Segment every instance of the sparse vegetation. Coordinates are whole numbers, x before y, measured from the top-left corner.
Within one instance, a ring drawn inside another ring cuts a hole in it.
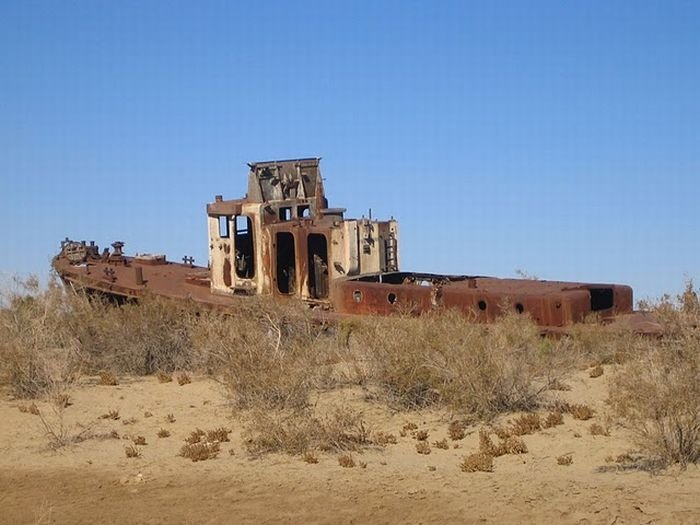
[[[418,441],[416,444],[416,450],[418,454],[420,454],[427,455],[431,453],[431,449],[429,443],[426,441]]]
[[[343,454],[338,457],[338,462],[341,467],[346,468],[352,468],[356,466],[356,464],[353,457],[349,454]]]
[[[141,456],[141,451],[137,446],[133,445],[130,445],[125,447],[125,454],[127,458],[136,458]]]
[[[573,463],[573,459],[572,455],[568,454],[567,454],[559,456],[556,460],[558,465],[563,466],[569,466]]]
[[[667,300],[656,306],[656,311],[674,331],[654,341],[643,341],[639,344],[638,357],[628,362],[623,370],[612,379],[610,391],[610,402],[617,415],[623,418],[636,437],[638,445],[652,458],[664,464],[678,463],[683,466],[700,461],[700,311],[697,306],[697,296],[692,282],[688,282],[685,291],[674,305]]]
[[[165,438],[170,437],[171,434],[169,430],[162,428],[157,432],[157,437],[160,438]]]
[[[189,459],[193,462],[202,461],[216,458],[220,451],[220,444],[217,442],[209,443],[211,442],[203,442],[187,443],[181,447],[179,454],[182,457]]]
[[[493,456],[481,452],[467,455],[461,463],[460,467],[463,472],[493,472],[494,465],[493,464]]]
[[[118,385],[118,381],[116,375],[111,372],[104,371],[99,374],[99,378],[98,383],[99,385],[110,386],[114,386]]]
[[[159,382],[189,383],[191,374],[211,374],[223,383],[235,408],[243,411],[245,447],[252,455],[275,450],[299,455],[309,451],[353,451],[372,444],[383,446],[398,441],[392,433],[371,433],[362,415],[344,408],[324,416],[311,405],[312,393],[349,384],[363,384],[368,396],[404,411],[430,406],[448,409],[455,419],[446,430],[452,441],[464,439],[468,422],[491,422],[499,413],[526,412],[491,430],[501,441],[482,447],[492,456],[527,449],[517,437],[562,424],[564,412],[583,422],[595,417],[595,410],[586,404],[557,402],[555,390],[569,390],[565,381],[572,370],[587,370],[590,377],[610,376],[610,404],[614,413],[635,435],[643,453],[666,464],[700,462],[700,333],[700,306],[691,281],[682,295],[648,305],[668,329],[659,339],[641,338],[623,330],[602,330],[597,324],[585,323],[571,327],[569,336],[558,339],[543,338],[527,316],[510,315],[489,326],[465,323],[462,314],[444,311],[418,317],[368,318],[345,324],[335,331],[312,321],[306,311],[256,298],[243,300],[234,320],[211,312],[195,312],[189,306],[148,297],[137,304],[114,306],[67,291],[54,284],[42,291],[34,280],[20,283],[21,292],[0,293],[0,380],[15,397],[48,400],[50,409],[40,411],[35,403],[17,406],[23,412],[43,416],[62,442],[68,439],[52,411],[71,406],[70,387],[82,374],[98,377],[97,384],[114,386],[132,374],[155,374]],[[398,433],[428,444],[429,433],[408,422]],[[227,441],[229,430],[215,429],[189,444]],[[592,435],[607,435],[608,422],[589,426]],[[119,420],[119,412],[114,408],[99,418]],[[545,407],[552,409],[546,416],[533,411]],[[441,448],[445,440],[431,442],[434,448]],[[172,424],[176,417],[169,413],[164,420]],[[135,419],[126,417],[123,424],[133,424]]]

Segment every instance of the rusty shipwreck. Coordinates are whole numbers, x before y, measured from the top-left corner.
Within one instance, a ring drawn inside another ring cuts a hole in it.
[[[221,308],[233,307],[236,295],[266,295],[280,301],[295,299],[302,301],[320,315],[330,317],[401,312],[421,313],[438,308],[459,309],[475,322],[491,322],[506,310],[528,315],[546,331],[558,331],[596,312],[603,322],[624,320],[631,325],[647,322],[633,313],[633,292],[629,286],[616,284],[596,284],[405,272],[400,270],[399,226],[396,220],[347,219],[343,208],[329,208],[323,187],[318,158],[250,163],[247,197],[228,201],[219,196],[207,206],[209,254],[208,267],[198,267],[186,256],[182,262],[173,262],[158,254],[124,255],[122,242],[117,241],[101,252],[94,242],[64,240],[51,265],[68,286],[120,298],[136,298],[147,293],[191,301]]]

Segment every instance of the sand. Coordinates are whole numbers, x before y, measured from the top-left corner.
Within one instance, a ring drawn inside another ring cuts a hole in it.
[[[604,376],[592,379],[584,371],[567,380],[573,389],[556,394],[570,402],[587,403],[597,411],[594,419],[580,422],[565,414],[564,424],[524,437],[529,453],[497,457],[493,473],[464,473],[458,467],[464,455],[478,451],[478,425],[469,427],[466,439],[450,442],[449,451],[432,447],[430,455],[417,454],[412,436],[398,436],[405,422],[413,422],[430,433],[429,443],[446,438],[450,414],[444,411],[395,412],[357,387],[315,395],[319,407],[343,403],[362,411],[371,428],[396,434],[399,443],[352,454],[367,467],[343,468],[338,463],[338,454],[318,453],[318,464],[306,464],[301,458],[277,454],[252,459],[243,448],[240,420],[234,415],[221,386],[209,378],[194,376],[191,384],[160,383],[156,377],[122,378],[117,386],[99,386],[96,378],[84,378],[69,392],[73,404],[65,409],[64,422],[71,433],[85,432],[97,437],[54,450],[38,415],[18,410],[29,402],[12,399],[6,392],[0,404],[0,523],[538,523],[700,523],[700,471],[696,465],[684,470],[674,467],[656,474],[609,460],[634,449],[631,434],[607,416],[606,393],[611,366],[606,366]],[[218,458],[195,463],[177,455],[185,437],[196,428],[207,430],[222,426],[232,429],[231,442],[222,444]],[[132,436],[144,436],[148,444],[141,446],[141,458],[127,458],[124,451]],[[610,427],[610,436],[592,436],[588,430],[593,422]],[[36,404],[54,427],[58,421],[46,402]],[[574,461],[568,467],[557,464],[557,457],[569,453]],[[110,410],[119,410],[120,420],[98,419]],[[160,428],[170,430],[170,437],[156,437]],[[107,436],[113,429],[121,438]]]

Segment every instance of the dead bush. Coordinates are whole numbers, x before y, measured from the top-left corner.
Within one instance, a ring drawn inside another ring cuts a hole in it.
[[[33,401],[32,403],[28,404],[19,405],[18,410],[23,413],[28,413],[34,415],[39,415],[39,410],[37,406]]]
[[[541,429],[541,420],[539,415],[535,413],[528,413],[520,416],[513,421],[510,426],[510,430],[511,434],[517,436],[528,435],[538,431]]]
[[[380,446],[386,446],[390,444],[397,444],[398,440],[394,434],[381,431],[379,431],[374,434],[372,441],[376,444]]]
[[[214,360],[221,371],[223,383],[227,388],[235,406],[242,409],[256,408],[287,409],[304,407],[308,402],[309,390],[317,381],[323,354],[321,336],[323,328],[312,321],[307,312],[293,308],[284,308],[262,300],[249,299],[250,303],[248,310],[234,318],[221,318],[211,315],[197,327],[197,343]]]
[[[184,372],[180,372],[177,377],[177,381],[180,386],[183,386],[191,383],[191,379],[188,373]]]
[[[326,451],[356,450],[371,444],[371,432],[361,414],[345,407],[338,407],[324,417],[315,417],[309,409],[300,409],[288,411],[254,411],[249,417],[243,434],[245,447],[250,454],[257,455],[273,452],[284,452],[291,455],[303,454],[305,451],[315,449]]]
[[[173,377],[171,373],[163,372],[165,371],[158,371],[157,376],[159,383],[168,383],[173,381]]]
[[[460,469],[464,472],[493,472],[494,465],[493,464],[493,456],[479,452],[464,457],[460,465]]]
[[[522,439],[512,436],[507,438],[500,443],[498,447],[499,455],[508,454],[525,454],[528,452],[528,448]]]
[[[138,436],[131,437],[134,444],[134,445],[138,445],[143,446],[147,444],[146,438],[144,436],[138,435]]]
[[[127,458],[136,458],[141,456],[141,451],[138,447],[133,445],[128,445],[130,446],[125,447],[125,454]]]
[[[433,446],[436,448],[444,450],[448,450],[449,449],[449,445],[446,438],[441,440],[438,440],[433,442]]]
[[[202,461],[216,458],[220,451],[220,444],[217,442],[198,442],[194,443],[187,443],[180,448],[179,456],[189,459],[193,462]]]
[[[424,315],[418,318],[386,318],[367,320],[355,333],[362,345],[370,350],[368,358],[372,360],[373,378],[387,395],[390,401],[405,408],[418,408],[436,404],[448,406],[461,413],[490,417],[503,411],[529,409],[535,407],[544,386],[548,370],[547,364],[554,354],[552,343],[542,339],[536,326],[524,316],[507,316],[489,327],[467,323],[462,313],[448,311]]]
[[[425,441],[427,440],[429,436],[429,432],[428,431],[423,429],[423,430],[416,431],[413,437],[417,440],[420,441]]]
[[[0,290],[0,382],[9,385],[13,394],[20,398],[35,398],[44,396],[50,392],[55,394],[64,392],[79,376],[82,362],[79,342],[67,325],[67,321],[70,311],[65,307],[66,295],[61,287],[52,282],[47,290],[41,290],[35,277],[24,280],[14,279],[15,290]]]
[[[119,410],[113,409],[112,409],[107,412],[106,413],[99,416],[98,419],[104,419],[119,420],[120,418]]]
[[[118,385],[118,381],[116,376],[113,372],[104,371],[99,374],[98,384],[105,386],[114,386]]]
[[[464,439],[466,435],[466,430],[467,424],[461,421],[451,421],[448,427],[448,434],[451,440],[456,441]]]
[[[561,466],[569,466],[573,463],[573,459],[572,455],[568,454],[566,454],[558,457],[557,458],[557,464]]]
[[[160,438],[165,438],[170,437],[171,433],[167,429],[161,428],[157,433],[157,437]]]
[[[576,404],[568,406],[568,411],[574,419],[581,420],[587,420],[592,418],[595,414],[594,410],[587,405],[581,404]]]
[[[346,468],[352,468],[356,466],[356,464],[353,458],[350,454],[344,454],[338,457],[338,462],[341,467]]]
[[[603,367],[601,365],[597,365],[592,368],[589,372],[589,377],[592,378],[597,378],[603,375],[604,371]]]
[[[305,463],[311,464],[315,464],[319,463],[319,461],[318,457],[314,452],[310,451],[306,451],[303,455],[303,459]]]
[[[617,415],[621,416],[635,434],[638,444],[646,454],[666,464],[677,463],[684,465],[700,462],[700,329],[700,314],[693,314],[692,303],[686,312],[682,305],[673,310],[662,312],[673,331],[654,341],[647,341],[644,346],[611,381],[610,394],[610,403]]]
[[[589,428],[589,433],[592,435],[605,436],[609,436],[609,434],[608,430],[601,425],[597,423],[593,423]]]
[[[416,450],[418,454],[428,455],[431,453],[431,449],[429,443],[426,441],[418,441],[416,444]]]
[[[563,424],[563,414],[558,411],[553,411],[548,413],[546,417],[542,422],[542,428],[546,429],[547,428],[551,428]]]
[[[206,436],[206,432],[198,428],[196,430],[192,431],[188,437],[184,441],[188,444],[193,444],[200,443],[205,436]]]
[[[220,427],[206,432],[207,441],[214,442],[214,441],[223,442],[230,442],[229,434],[233,431],[224,427]]]

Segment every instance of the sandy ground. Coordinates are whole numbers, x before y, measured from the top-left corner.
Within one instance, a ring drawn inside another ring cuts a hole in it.
[[[369,401],[359,387],[318,395],[321,403],[344,403],[361,410],[373,429],[395,433],[399,443],[354,454],[356,461],[366,463],[366,468],[341,468],[335,454],[319,454],[319,464],[308,464],[297,457],[273,455],[251,460],[242,445],[240,424],[227,404],[222,388],[210,379],[194,377],[191,384],[161,383],[154,377],[120,380],[119,386],[97,386],[95,377],[85,379],[69,393],[74,404],[66,409],[64,421],[73,434],[87,426],[93,434],[117,432],[121,438],[91,439],[54,451],[38,416],[18,410],[28,403],[4,395],[0,405],[0,523],[514,523],[700,523],[700,468],[672,469],[656,475],[637,469],[627,469],[609,460],[632,449],[630,437],[625,430],[613,424],[609,436],[594,436],[588,431],[592,422],[606,422],[606,376],[592,380],[584,372],[570,379],[572,390],[558,395],[569,401],[589,404],[597,410],[595,419],[583,422],[566,415],[563,425],[524,437],[529,454],[496,458],[494,473],[463,473],[458,466],[465,454],[477,451],[478,427],[470,427],[468,436],[445,450],[433,447],[430,455],[416,454],[415,439],[398,435],[405,422],[413,422],[430,433],[429,442],[446,438],[450,414],[440,412],[394,413],[377,401]],[[219,458],[195,463],[177,456],[184,439],[194,428],[211,429],[221,426],[233,429],[230,443],[223,443]],[[132,435],[143,435],[147,441],[140,458],[126,458],[125,449]],[[36,403],[52,424],[58,423],[47,403]],[[119,410],[120,420],[98,419],[111,409]],[[571,453],[573,464],[560,467],[556,458]],[[159,428],[169,429],[171,437],[157,438]],[[175,422],[167,422],[167,414],[175,416]]]

